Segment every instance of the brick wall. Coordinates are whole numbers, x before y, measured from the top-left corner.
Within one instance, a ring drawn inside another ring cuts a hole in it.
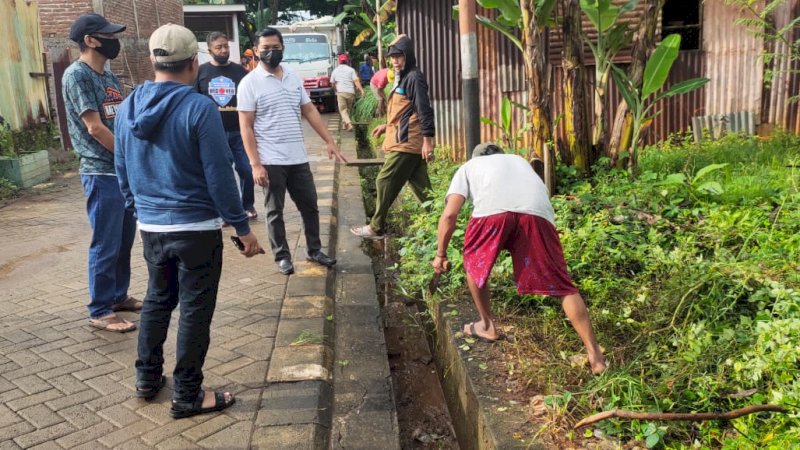
[[[121,36],[123,50],[118,58],[111,62],[112,69],[120,78],[122,82],[130,86],[134,86],[152,78],[153,74],[149,61],[147,44],[149,36],[159,26],[169,22],[183,24],[182,0],[39,0],[41,28],[46,49],[54,48],[77,47],[68,37],[70,27],[75,18],[84,13],[95,12],[103,15],[112,22],[126,25],[127,29]]]
[[[69,29],[74,20],[82,14],[93,12],[104,15],[109,21],[127,26],[127,30],[120,35],[122,50],[119,56],[111,62],[111,69],[119,78],[126,92],[145,81],[153,79],[153,71],[149,60],[148,39],[151,33],[160,26],[167,23],[183,24],[182,0],[39,0],[39,14],[45,52],[48,53],[48,73],[54,73],[53,60],[63,63],[78,58],[78,46],[69,39]],[[61,100],[55,77],[50,77],[51,104],[55,109]],[[64,122],[60,116],[59,121]]]

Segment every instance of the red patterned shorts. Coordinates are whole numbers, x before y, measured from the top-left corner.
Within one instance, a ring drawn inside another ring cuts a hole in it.
[[[558,233],[552,223],[538,216],[519,213],[507,212],[484,217],[471,218],[467,227],[464,244],[464,266],[467,273],[480,288],[485,286],[494,263],[501,250],[508,250],[512,258],[517,289],[520,294],[535,294],[553,296],[561,296],[579,293],[568,274]]]

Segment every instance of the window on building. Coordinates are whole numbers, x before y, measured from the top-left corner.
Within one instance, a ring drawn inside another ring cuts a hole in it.
[[[681,49],[686,50],[701,49],[702,44],[701,23],[701,0],[667,0],[664,5],[662,11],[662,38],[672,34],[677,34],[681,35]]]
[[[195,35],[199,42],[205,42],[208,34],[215,31],[224,33],[232,39],[234,36],[232,26],[232,20],[230,15],[186,14],[184,18],[184,26],[192,31]]]

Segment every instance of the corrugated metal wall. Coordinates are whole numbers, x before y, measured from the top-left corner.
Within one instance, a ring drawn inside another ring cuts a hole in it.
[[[711,80],[706,87],[706,101],[705,110],[706,114],[723,114],[742,111],[751,111],[755,113],[756,122],[761,122],[761,98],[763,87],[763,65],[761,53],[764,47],[763,39],[752,33],[747,27],[737,24],[736,20],[743,16],[738,8],[728,5],[722,0],[708,0],[703,3],[703,48],[706,54],[706,77]]]
[[[686,79],[704,76],[712,79],[708,86],[689,94],[665,100],[656,110],[660,112],[647,132],[647,141],[651,143],[668,138],[671,133],[690,129],[691,118],[695,116],[753,110],[761,120],[775,123],[800,133],[800,116],[797,103],[787,103],[788,99],[800,91],[800,76],[794,75],[777,80],[774,88],[763,95],[763,64],[761,56],[763,41],[735,22],[741,14],[721,0],[704,0],[702,16],[703,50],[682,51],[669,76],[667,86]],[[423,68],[433,89],[445,89],[447,102],[440,100],[444,95],[434,93],[434,107],[437,113],[437,143],[454,147],[456,157],[463,154],[463,143],[460,92],[460,63],[457,22],[452,18],[451,6],[457,1],[400,0],[398,6],[398,27],[415,38],[417,48],[433,49]],[[497,120],[503,95],[524,104],[526,85],[520,52],[506,37],[479,25],[478,36],[481,116]],[[553,117],[558,117],[563,110],[562,75],[559,58],[554,58],[553,47],[560,47],[556,32],[551,37],[551,61],[556,64],[552,69]],[[616,87],[610,82],[608,121],[610,122],[621,99]],[[776,13],[779,21],[797,17],[799,0],[791,0],[792,9]],[[481,140],[493,140],[499,138],[499,132],[489,125],[481,124]],[[559,124],[557,141],[563,142],[563,124]],[[594,71],[589,69],[589,82],[594,83]],[[488,16],[492,13],[479,8],[479,13]],[[522,118],[517,114],[516,123]],[[765,115],[760,118],[763,107]]]
[[[37,3],[23,0],[0,0],[0,39],[8,46],[7,51],[0,60],[0,98],[0,117],[13,129],[20,129],[32,126],[49,117],[47,94],[47,80],[43,77],[30,74],[44,72],[43,49],[39,24]]]
[[[407,34],[413,40],[418,63],[428,82],[436,120],[436,143],[456,149],[464,148],[463,116],[462,111],[461,88],[460,53],[458,22],[453,19],[453,5],[457,4],[458,0],[405,0],[399,2],[397,14],[397,32]]]
[[[800,94],[800,74],[797,73],[800,67],[797,61],[793,63],[788,56],[776,57],[769,67],[774,71],[774,77],[765,89],[762,101],[762,121],[775,125],[783,129],[800,133],[800,103],[788,100]],[[778,30],[789,24],[792,19],[800,15],[800,0],[790,0],[778,7],[774,12],[775,25]],[[767,44],[767,51],[780,55],[788,55],[791,51],[785,43],[779,42]],[[799,30],[795,29],[787,33],[786,38],[791,42],[798,38]]]

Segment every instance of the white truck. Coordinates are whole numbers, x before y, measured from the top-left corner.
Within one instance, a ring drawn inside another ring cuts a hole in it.
[[[288,25],[274,25],[276,29],[280,30],[284,41],[284,63],[292,67],[303,81],[304,86],[314,104],[322,111],[335,111],[337,102],[330,81],[330,77],[333,70],[337,65],[337,54],[343,51],[343,38],[340,27],[336,25],[333,17],[326,16],[317,19],[293,23]]]

